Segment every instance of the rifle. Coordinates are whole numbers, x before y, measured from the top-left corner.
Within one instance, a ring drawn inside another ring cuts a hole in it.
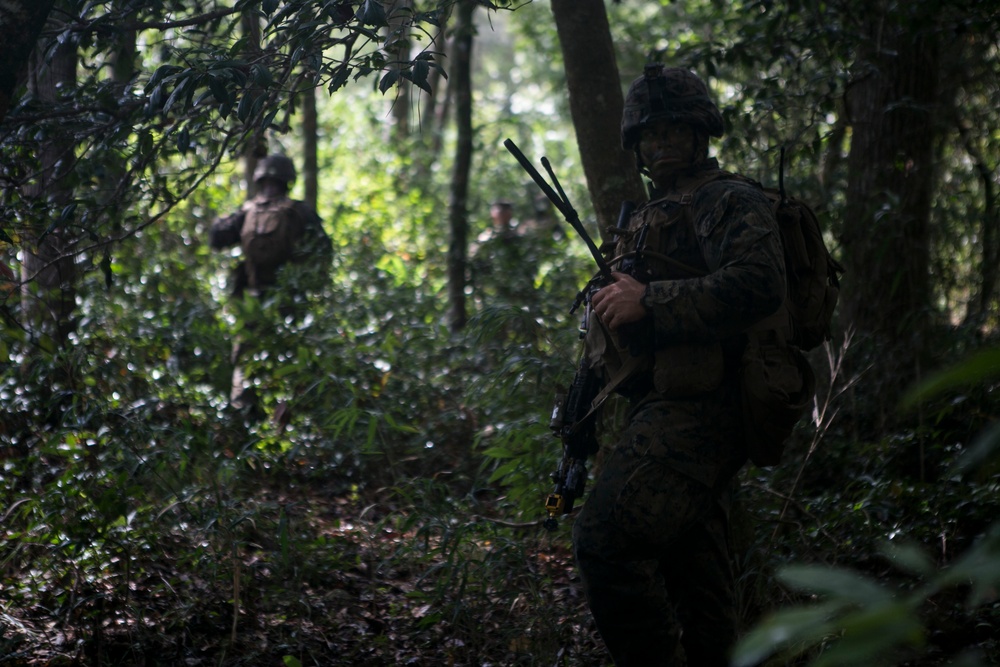
[[[595,417],[590,406],[600,387],[599,378],[590,370],[587,360],[583,358],[568,392],[557,396],[549,425],[554,434],[562,440],[563,455],[556,470],[551,476],[556,488],[545,500],[546,519],[542,522],[546,530],[555,531],[558,525],[557,517],[572,511],[575,500],[583,495],[587,476],[586,463],[587,457],[597,452],[598,448],[595,432]]]
[[[596,416],[592,407],[593,400],[600,393],[601,381],[592,370],[583,358],[567,394],[557,396],[549,425],[554,434],[562,440],[563,454],[556,471],[551,475],[556,487],[545,501],[546,518],[542,525],[551,532],[558,527],[557,517],[571,512],[576,499],[583,495],[587,476],[586,461],[588,456],[597,452],[598,446],[595,431]],[[552,181],[551,186],[527,159],[511,139],[505,139],[504,145],[568,222],[584,240],[598,267],[598,272],[578,294],[570,311],[572,314],[583,303],[587,304],[580,328],[582,338],[589,327],[590,297],[604,285],[613,281],[612,269],[582,224],[577,213],[570,203],[546,157],[541,157],[541,162]],[[626,230],[634,206],[631,202],[623,202],[616,229]]]
[[[577,213],[570,203],[557,178],[547,158],[543,156],[541,160],[543,166],[552,180],[555,191],[528,160],[510,138],[504,140],[504,145],[511,154],[515,157],[522,167],[532,178],[546,196],[560,212],[568,223],[578,232],[587,245],[598,266],[600,274],[609,283],[612,279],[611,270],[605,259],[583,225]]]

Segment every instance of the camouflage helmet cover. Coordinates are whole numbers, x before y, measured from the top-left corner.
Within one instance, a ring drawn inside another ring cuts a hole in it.
[[[255,183],[265,178],[270,178],[290,185],[296,178],[296,171],[293,160],[283,155],[271,155],[260,160],[257,165],[254,172],[253,179]]]
[[[710,136],[719,137],[723,135],[723,121],[720,111],[710,97],[706,84],[695,74],[683,68],[666,68],[661,64],[651,64],[644,67],[644,74],[633,81],[626,95],[621,126],[622,147],[629,150],[638,143],[640,130],[648,123],[659,120],[690,124],[703,128]]]

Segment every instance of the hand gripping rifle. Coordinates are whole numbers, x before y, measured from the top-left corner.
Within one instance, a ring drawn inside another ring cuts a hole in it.
[[[551,476],[556,488],[545,500],[546,518],[542,525],[549,531],[557,530],[559,516],[570,513],[577,498],[583,495],[587,476],[586,463],[587,457],[597,452],[598,446],[595,431],[596,416],[591,408],[591,403],[600,390],[600,380],[583,358],[568,392],[557,397],[550,421],[550,428],[563,443],[563,455],[557,469]],[[584,227],[562,188],[547,159],[543,156],[542,163],[553,183],[551,187],[512,141],[508,138],[503,144],[586,243],[598,266],[599,272],[578,295],[571,312],[575,311],[591,294],[596,287],[612,281],[611,268]]]

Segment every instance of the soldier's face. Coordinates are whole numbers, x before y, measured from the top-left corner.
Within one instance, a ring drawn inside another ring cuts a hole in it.
[[[663,120],[654,122],[642,129],[639,144],[640,157],[655,182],[667,177],[693,164],[694,160],[696,139],[694,129],[690,125]]]
[[[512,207],[504,204],[493,204],[490,209],[491,217],[495,226],[500,227],[507,227],[512,219],[513,215]]]

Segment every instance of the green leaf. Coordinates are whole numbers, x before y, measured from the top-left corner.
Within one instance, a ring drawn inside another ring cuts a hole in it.
[[[208,86],[216,100],[221,104],[231,104],[233,98],[224,80],[216,75],[209,75],[208,80]]]
[[[253,105],[253,96],[247,91],[241,98],[237,107],[237,116],[241,121],[246,122],[251,113]]]
[[[969,447],[956,461],[951,472],[959,474],[967,472],[981,465],[996,456],[1000,448],[1000,421],[991,425],[973,441]]]
[[[273,83],[273,79],[270,70],[266,67],[259,65],[254,65],[251,69],[251,77],[254,85],[261,87],[268,87]]]
[[[761,624],[754,628],[742,638],[734,649],[732,660],[733,667],[753,667],[768,657],[792,645],[800,645],[806,649],[832,634],[834,630],[831,620],[842,607],[838,604],[826,603],[809,607],[802,606],[789,608],[775,613],[765,618]]]
[[[935,565],[919,545],[911,543],[901,544],[894,542],[886,542],[881,549],[884,556],[896,567],[905,572],[929,578],[935,571]]]
[[[162,109],[163,114],[167,114],[177,101],[185,94],[191,83],[192,79],[189,77],[181,80],[167,99]]]
[[[484,456],[499,459],[506,459],[515,457],[516,453],[502,447],[499,446],[486,449],[483,453]]]
[[[380,81],[379,85],[379,89],[383,94],[397,82],[399,78],[399,73],[395,70],[389,70],[384,75]]]
[[[183,155],[187,153],[191,146],[190,139],[190,133],[188,127],[186,126],[181,128],[176,137],[176,145],[179,152]]]
[[[966,552],[946,570],[940,580],[941,585],[965,585],[971,583],[972,587],[968,602],[969,606],[975,606],[995,597],[995,591],[1000,585],[1000,522],[993,525],[982,540]]]
[[[365,0],[359,8],[356,15],[357,19],[361,25],[380,27],[384,26],[388,24],[384,8],[381,2],[377,0]]]
[[[72,221],[77,206],[77,202],[72,202],[62,209],[58,218],[54,219],[38,238],[37,243],[39,244],[54,230],[59,227],[63,227],[68,223]]]
[[[430,66],[427,60],[418,59],[413,62],[408,78],[419,88],[429,93],[433,92],[427,80],[429,72]]]
[[[788,566],[780,570],[777,575],[779,580],[795,589],[814,593],[828,597],[832,601],[866,604],[884,603],[890,600],[892,595],[889,591],[868,579],[848,570],[821,566]]]
[[[814,667],[838,667],[844,665],[871,665],[880,664],[879,657],[889,651],[902,645],[920,645],[923,641],[923,628],[911,609],[904,604],[892,603],[848,614],[839,623],[843,631],[843,636],[814,663]]]
[[[174,65],[161,65],[153,74],[150,78],[145,87],[145,92],[149,93],[150,90],[157,86],[168,77],[182,70],[182,67]]]
[[[950,368],[937,373],[908,391],[901,400],[900,408],[904,410],[912,409],[918,404],[943,393],[956,388],[981,384],[1000,377],[1000,349],[990,349],[981,351],[964,361]]]

